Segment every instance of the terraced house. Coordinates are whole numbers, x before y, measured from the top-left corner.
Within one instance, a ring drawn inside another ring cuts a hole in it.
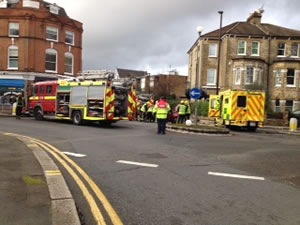
[[[6,91],[19,89],[18,91],[22,90],[28,83],[35,81],[46,79],[56,79],[57,77],[66,75],[71,76],[75,75],[82,70],[82,23],[72,19],[68,16],[65,10],[57,5],[48,3],[41,0],[0,0],[0,96]]]
[[[196,87],[202,88],[210,94],[216,94],[216,88],[218,57],[220,57],[219,90],[253,88],[267,90],[269,105],[275,111],[295,110],[300,109],[300,31],[261,22],[263,10],[257,10],[249,16],[246,22],[235,22],[222,28],[221,31],[221,42],[220,56],[218,55],[219,35],[219,29],[199,36],[199,37],[188,52],[189,56],[189,83],[191,88]]]

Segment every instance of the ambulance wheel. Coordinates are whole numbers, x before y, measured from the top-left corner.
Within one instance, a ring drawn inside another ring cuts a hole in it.
[[[34,109],[34,116],[36,120],[43,120],[43,112],[41,108],[39,107],[38,107]]]
[[[249,125],[248,130],[248,131],[252,132],[256,132],[257,127],[250,127]]]
[[[75,111],[74,113],[73,111],[72,117],[72,121],[74,125],[78,125],[82,124],[82,116],[80,111]]]

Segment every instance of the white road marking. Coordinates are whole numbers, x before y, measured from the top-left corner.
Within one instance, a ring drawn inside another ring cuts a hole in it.
[[[208,172],[208,175],[219,176],[230,177],[235,178],[248,179],[261,180],[265,180],[265,178],[264,177],[248,176],[244,175],[232,174],[225,173],[213,172]]]
[[[155,164],[142,163],[130,161],[120,160],[115,162],[120,163],[133,165],[136,165],[140,166],[149,167],[155,168],[159,166]]]
[[[84,154],[75,153],[69,152],[61,152],[64,153],[66,155],[68,155],[76,157],[86,157],[86,155]]]

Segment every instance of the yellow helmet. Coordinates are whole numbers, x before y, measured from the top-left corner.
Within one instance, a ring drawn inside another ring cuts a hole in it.
[[[189,102],[187,100],[183,103],[188,104],[189,104]]]
[[[180,103],[183,104],[184,104],[184,100],[181,100]]]

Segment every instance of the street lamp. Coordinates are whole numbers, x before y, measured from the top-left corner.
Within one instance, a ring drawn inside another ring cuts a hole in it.
[[[196,71],[195,88],[199,88],[199,75],[200,77],[199,72],[199,57],[200,45],[199,47],[201,34],[203,32],[204,28],[202,26],[198,26],[197,29],[196,28],[199,38],[198,36],[197,49],[197,56]]]
[[[218,60],[217,73],[216,88],[216,93],[218,96],[219,90],[219,84],[220,68],[220,62],[221,54],[220,56],[221,48],[221,35],[222,23],[222,19],[223,11],[218,11],[218,12],[220,15],[220,24],[219,35],[218,44],[219,42],[218,47]]]

